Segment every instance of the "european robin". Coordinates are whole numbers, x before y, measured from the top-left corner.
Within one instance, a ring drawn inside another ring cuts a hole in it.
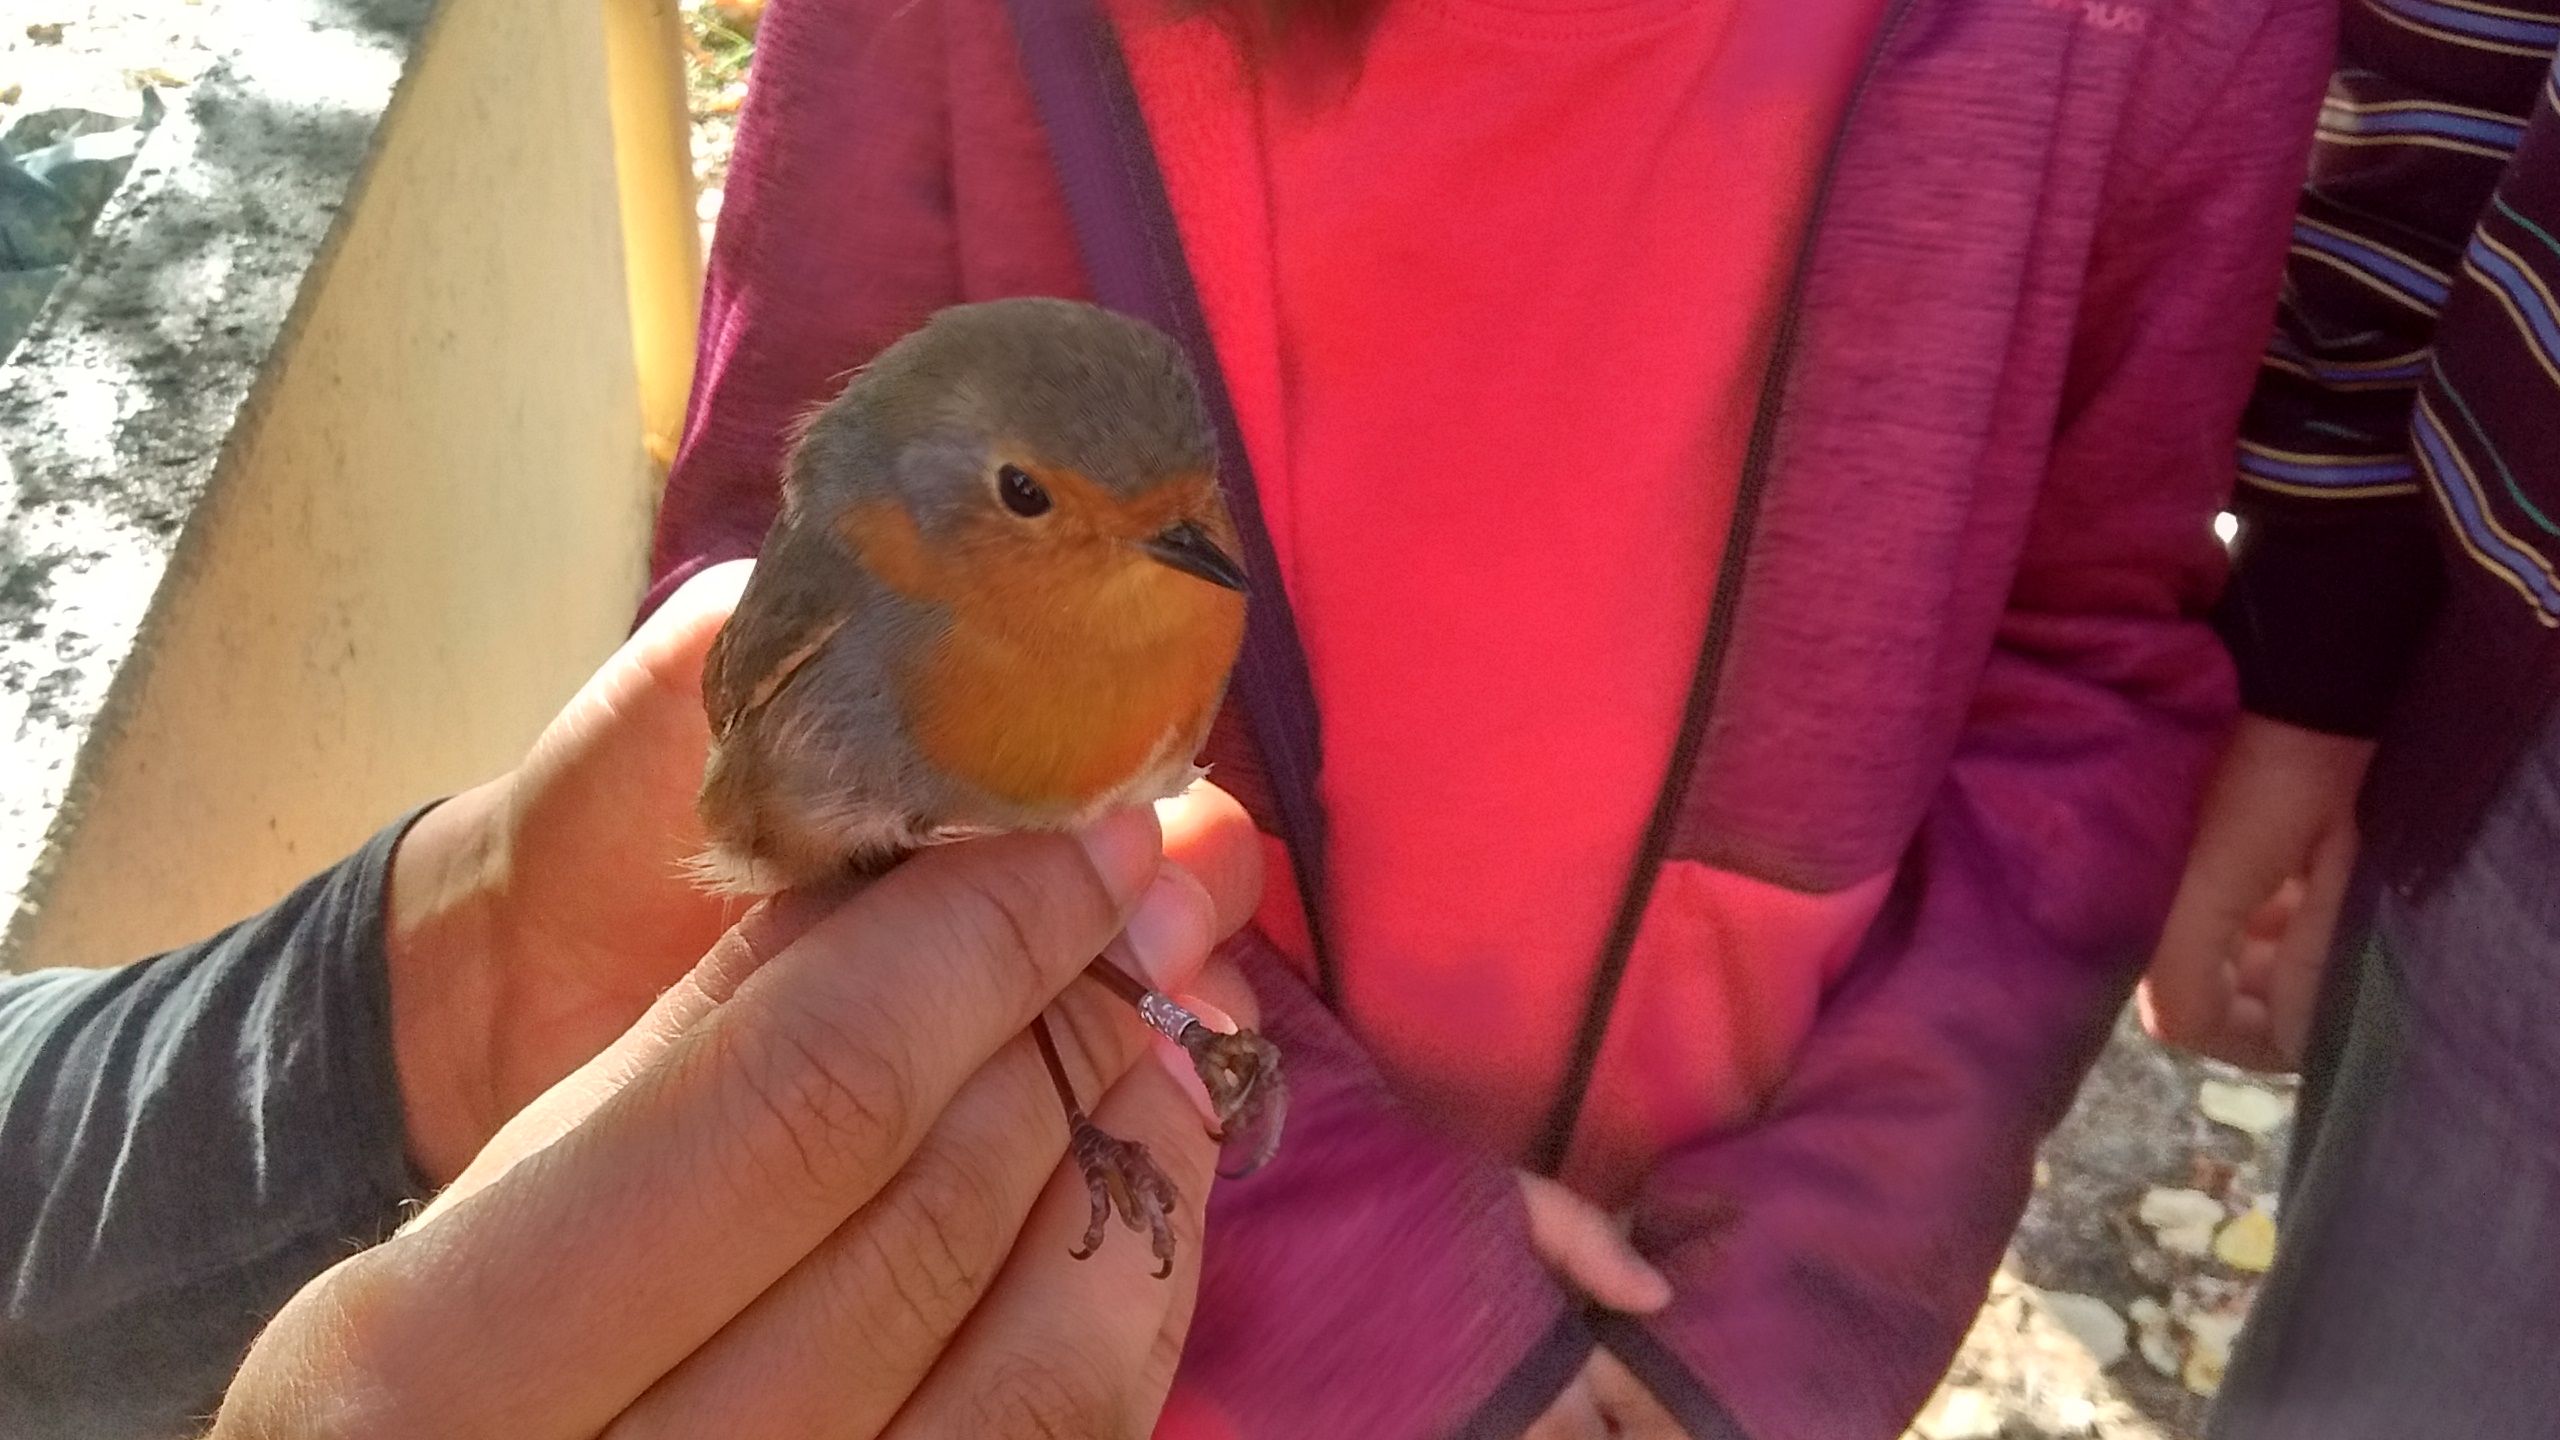
[[[882,352],[804,426],[786,464],[781,507],[737,608],[708,654],[704,691],[714,739],[698,806],[711,841],[699,871],[714,888],[760,894],[889,865],[918,846],[995,830],[1072,828],[1116,806],[1168,797],[1188,786],[1243,637],[1246,579],[1215,479],[1216,445],[1194,374],[1178,346],[1148,325],[1085,303],[1018,298],[946,309]],[[1275,1051],[1254,1032],[1225,1033],[1101,959],[1091,971],[1194,1058],[1226,1135],[1241,1123],[1260,1134],[1256,1165],[1276,1146],[1283,1096]],[[1141,1147],[1103,1134],[1080,1110],[1042,1020],[1034,1028],[1058,1086],[1094,1209],[1079,1255],[1097,1247],[1114,1207],[1133,1229],[1147,1228],[1169,1274],[1171,1186]]]

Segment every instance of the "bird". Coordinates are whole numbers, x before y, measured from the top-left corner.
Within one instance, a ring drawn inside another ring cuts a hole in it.
[[[760,895],[888,868],[920,847],[999,831],[1072,829],[1116,807],[1178,795],[1203,773],[1197,762],[1242,644],[1249,582],[1217,480],[1217,441],[1195,372],[1178,344],[1146,322],[1081,301],[1021,297],[947,307],[879,352],[797,428],[783,468],[781,502],[737,606],[708,650],[702,691],[713,737],[696,806],[709,842],[694,872],[713,891]],[[1275,1152],[1286,1101],[1277,1050],[1252,1029],[1224,1030],[1098,957],[1088,971],[1190,1054],[1212,1098],[1219,1138],[1254,1132],[1250,1170]],[[1044,1018],[1032,1030],[1059,1096],[1093,1211],[1077,1257],[1097,1250],[1113,1213],[1150,1236],[1161,1276],[1172,1270],[1174,1187],[1141,1146],[1103,1133],[1081,1109]]]

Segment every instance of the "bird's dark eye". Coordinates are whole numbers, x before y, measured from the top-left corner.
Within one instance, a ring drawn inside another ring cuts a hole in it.
[[[1019,516],[1030,518],[1042,515],[1052,508],[1052,498],[1042,486],[1021,468],[1011,465],[1000,467],[997,478],[1000,497],[1007,508]]]

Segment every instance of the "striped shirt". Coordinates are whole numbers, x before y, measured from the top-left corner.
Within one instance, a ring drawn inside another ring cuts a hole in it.
[[[2560,237],[2560,97],[2552,71],[2560,40],[2560,3],[2491,4],[2476,0],[2349,0],[2342,19],[2341,61],[2322,109],[2312,169],[2296,224],[2277,324],[2242,432],[2234,507],[2244,523],[2225,620],[2251,709],[2322,729],[2372,734],[2438,612],[2444,586],[2498,585],[2533,626],[2560,628]]]

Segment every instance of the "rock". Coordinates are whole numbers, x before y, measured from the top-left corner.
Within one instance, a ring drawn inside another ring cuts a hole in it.
[[[2209,1195],[2190,1189],[2153,1188],[2143,1195],[2136,1215],[2143,1224],[2153,1230],[2160,1246],[2175,1253],[2200,1257],[2210,1252],[2216,1230],[2227,1216],[2223,1204]]]
[[[2258,1137],[2268,1136],[2289,1119],[2295,1106],[2292,1097],[2250,1083],[2204,1080],[2199,1089],[2198,1106],[2210,1120]]]
[[[2188,1257],[2203,1257],[2209,1253],[2215,1232],[2211,1226],[2184,1226],[2164,1229],[2157,1233],[2157,1240],[2163,1250],[2178,1255]]]
[[[2142,1195],[2137,1214],[2142,1223],[2155,1230],[2167,1228],[2183,1228],[2201,1225],[2209,1227],[2218,1224],[2226,1215],[2222,1203],[2201,1191],[2179,1188],[2154,1187]]]
[[[2000,1431],[2001,1419],[1991,1399],[1982,1391],[1951,1386],[1940,1390],[1914,1422],[1912,1433],[1926,1440],[1992,1440]]]
[[[2227,1309],[2197,1313],[2186,1318],[2184,1323],[2193,1349],[2203,1350],[2213,1356],[2218,1364],[2226,1362],[2233,1344],[2245,1321],[2245,1310]]]
[[[2136,1298],[2128,1308],[2135,1333],[2138,1350],[2146,1364],[2161,1375],[2174,1378],[2178,1375],[2183,1361],[2182,1349],[2176,1337],[2168,1309],[2152,1296]]]
[[[2181,1384],[2192,1393],[2206,1398],[2217,1394],[2224,1376],[2225,1361],[2210,1356],[2201,1349],[2191,1348],[2179,1376]]]
[[[2183,1385],[2193,1393],[2209,1397],[2217,1392],[2226,1372],[2232,1345],[2246,1317],[2236,1309],[2195,1314],[2185,1320],[2189,1343],[2186,1360],[2179,1377]]]
[[[2038,1298],[2051,1316],[2088,1350],[2097,1368],[2106,1369],[2125,1355],[2128,1345],[2125,1320],[2110,1304],[2096,1297],[2078,1293],[2038,1291]]]
[[[2216,1258],[2235,1269],[2251,1274],[2264,1273],[2272,1263],[2277,1237],[2275,1222],[2264,1210],[2250,1209],[2226,1224],[2214,1240],[2213,1251]]]

